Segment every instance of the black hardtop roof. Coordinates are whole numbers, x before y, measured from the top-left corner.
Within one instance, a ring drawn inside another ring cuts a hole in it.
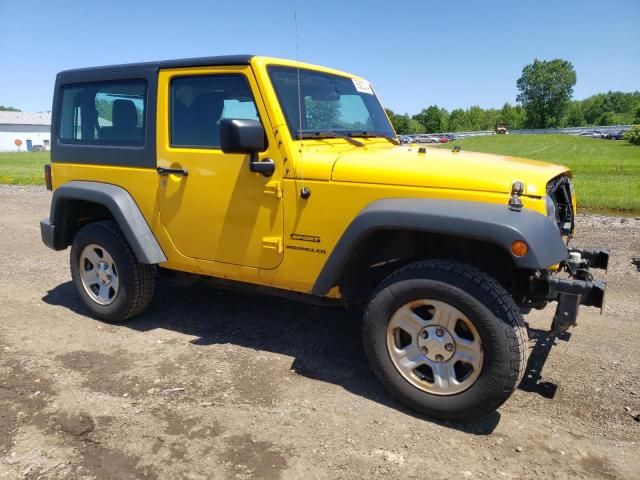
[[[58,79],[70,78],[71,77],[76,78],[80,75],[94,76],[103,73],[113,74],[118,73],[132,74],[136,72],[141,72],[158,71],[159,69],[187,67],[210,66],[241,65],[248,65],[253,57],[253,55],[226,55],[224,56],[218,56],[200,57],[146,62],[101,66],[66,70],[58,73]]]

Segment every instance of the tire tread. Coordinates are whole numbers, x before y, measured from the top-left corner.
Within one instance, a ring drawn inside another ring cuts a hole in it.
[[[143,264],[138,261],[132,249],[115,222],[110,220],[105,220],[91,223],[82,227],[82,235],[101,235],[106,233],[112,237],[118,244],[124,254],[133,274],[133,284],[130,292],[128,292],[130,299],[127,310],[117,321],[122,322],[127,320],[141,313],[148,307],[152,300],[155,286],[155,265]]]
[[[500,385],[495,385],[496,389],[500,392],[491,403],[484,404],[475,416],[484,416],[495,410],[504,403],[519,385],[525,373],[528,353],[528,332],[520,311],[512,297],[500,283],[488,274],[472,266],[458,262],[447,260],[424,260],[409,264],[393,272],[382,281],[374,292],[364,314],[365,321],[364,326],[370,330],[365,333],[365,337],[372,336],[374,325],[366,320],[370,313],[369,308],[375,301],[378,296],[383,294],[388,287],[397,282],[406,279],[430,278],[430,272],[441,272],[462,277],[481,289],[485,297],[477,299],[493,312],[496,317],[506,324],[509,328],[499,329],[506,336],[507,343],[512,354],[508,370],[509,374]],[[406,403],[406,399],[401,398],[391,391],[396,398]],[[461,414],[459,419],[465,419],[467,415]],[[378,370],[376,374],[387,374]],[[420,409],[420,405],[414,405],[414,408]]]

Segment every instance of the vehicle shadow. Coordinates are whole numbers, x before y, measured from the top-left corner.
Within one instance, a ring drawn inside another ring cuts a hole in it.
[[[145,313],[121,326],[141,332],[145,332],[160,328],[196,337],[190,343],[202,346],[230,343],[257,350],[269,351],[294,358],[291,369],[298,374],[312,379],[338,385],[353,393],[416,418],[475,435],[487,435],[492,433],[500,421],[500,414],[496,412],[478,421],[467,423],[442,422],[415,413],[394,400],[384,389],[374,376],[367,363],[360,339],[360,313],[337,307],[320,307],[258,294],[242,294],[215,288],[204,282],[185,287],[163,278],[157,285],[153,303]],[[66,282],[49,291],[42,299],[45,303],[64,307],[83,315],[89,314],[79,300],[73,284]]]
[[[556,340],[569,341],[571,334],[570,332],[564,332],[558,335],[552,333],[544,330],[529,328],[528,330],[530,341],[534,342],[534,347],[530,353],[527,365],[523,379],[520,384],[519,389],[527,392],[536,393],[548,399],[554,399],[558,387],[557,384],[543,380],[542,374],[542,370],[552,349],[555,344]]]

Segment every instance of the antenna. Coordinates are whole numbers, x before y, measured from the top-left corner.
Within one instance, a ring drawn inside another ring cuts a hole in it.
[[[300,196],[304,199],[308,199],[312,192],[305,186],[304,173],[303,153],[302,136],[302,108],[301,85],[300,76],[299,53],[298,26],[297,11],[294,10],[295,35],[296,55],[297,77],[297,91],[298,113],[298,118],[299,122],[298,127],[299,153],[300,174],[301,184]]]

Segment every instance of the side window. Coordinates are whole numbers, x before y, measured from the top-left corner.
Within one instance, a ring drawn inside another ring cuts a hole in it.
[[[170,146],[179,147],[220,148],[220,120],[224,118],[249,119],[259,120],[254,100],[248,83],[244,75],[234,74],[221,74],[184,77],[179,77],[172,80],[170,88]]]
[[[62,143],[101,145],[131,145],[140,146],[144,144],[146,99],[147,85],[145,80],[125,80],[71,85],[62,87],[62,103],[60,123],[60,139]]]

